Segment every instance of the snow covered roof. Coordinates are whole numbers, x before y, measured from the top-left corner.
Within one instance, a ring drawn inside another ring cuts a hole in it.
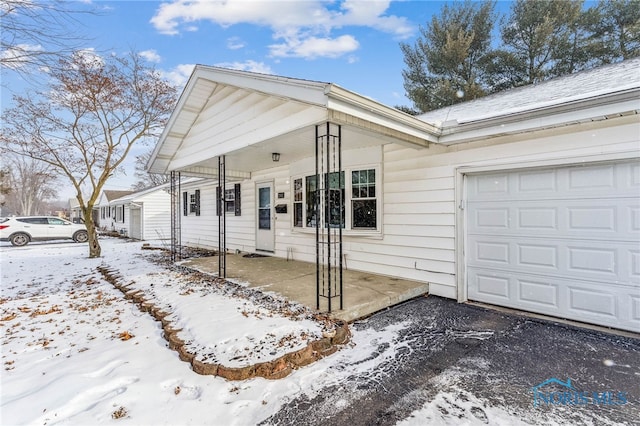
[[[635,58],[618,63],[604,66],[556,78],[536,84],[516,88],[508,90],[475,100],[461,103],[422,114],[418,118],[433,125],[445,127],[452,123],[460,124],[500,117],[566,104],[610,94],[622,92],[640,88],[640,58]]]
[[[135,191],[127,190],[103,190],[103,194],[107,201],[111,201],[128,195],[133,193]]]

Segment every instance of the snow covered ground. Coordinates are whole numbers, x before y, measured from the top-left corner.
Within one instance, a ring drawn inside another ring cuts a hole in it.
[[[258,378],[234,383],[218,377],[198,375],[170,349],[163,338],[160,324],[129,301],[95,270],[100,265],[118,267],[128,280],[151,284],[157,289],[158,301],[172,305],[182,327],[195,337],[194,342],[208,342],[217,347],[219,357],[228,360],[247,354],[245,348],[267,346],[263,340],[270,336],[277,342],[284,336],[305,333],[310,336],[320,333],[318,325],[309,320],[296,320],[264,312],[249,301],[205,292],[200,287],[186,293],[185,278],[145,259],[155,252],[140,250],[142,244],[118,239],[103,239],[103,258],[87,259],[87,246],[70,243],[32,244],[22,248],[0,246],[1,268],[0,320],[2,335],[2,358],[0,406],[2,424],[103,424],[117,419],[128,424],[212,424],[245,425],[254,424],[276,412],[283,402],[304,392],[311,395],[325,385],[344,379],[347,373],[333,370],[332,365],[345,357],[352,363],[369,358],[372,341],[392,339],[393,329],[364,333],[355,336],[349,348],[296,371],[285,379],[274,381]],[[372,362],[363,362],[358,368],[373,368]],[[272,343],[270,352],[279,350]],[[373,362],[383,362],[383,356]]]
[[[212,290],[210,285],[193,279],[192,275],[151,260],[158,252],[141,249],[142,243],[110,238],[102,239],[103,258],[87,259],[87,246],[73,243],[31,244],[20,249],[0,243],[0,264],[1,268],[0,319],[2,369],[0,373],[0,425],[32,424],[37,425],[69,424],[88,425],[112,423],[143,425],[254,425],[272,416],[286,404],[302,396],[308,401],[328,388],[353,389],[346,384],[355,377],[373,377],[407,348],[397,337],[408,327],[408,323],[397,322],[382,328],[356,327],[349,344],[336,353],[298,370],[280,380],[252,379],[233,382],[219,377],[198,375],[168,347],[159,322],[140,310],[96,270],[100,266],[117,270],[124,282],[132,282],[153,296],[155,302],[173,312],[172,318],[183,330],[182,336],[195,351],[219,362],[237,365],[269,359],[299,347],[322,333],[322,326],[303,314],[297,315],[266,308],[250,299]],[[494,407],[459,386],[459,377],[439,378],[452,383],[433,383],[437,393],[425,406],[403,421],[402,425],[435,424],[520,424],[537,422],[515,415],[509,407]],[[350,404],[350,395],[335,394],[337,401],[328,408],[334,412]]]

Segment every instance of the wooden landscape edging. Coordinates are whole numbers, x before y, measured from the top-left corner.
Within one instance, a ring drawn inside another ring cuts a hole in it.
[[[336,352],[339,346],[347,344],[351,337],[347,322],[333,320],[336,327],[331,333],[323,333],[323,338],[311,342],[305,347],[299,350],[288,353],[274,360],[259,363],[243,367],[229,367],[219,364],[200,361],[196,359],[197,354],[191,353],[186,349],[184,341],[177,336],[181,329],[173,328],[171,321],[167,319],[171,312],[167,312],[158,307],[151,301],[146,299],[144,290],[131,288],[132,282],[124,284],[117,272],[103,266],[98,266],[98,270],[108,282],[123,293],[125,298],[134,302],[141,310],[150,314],[153,318],[161,323],[164,332],[163,336],[168,342],[170,348],[178,352],[180,360],[191,363],[193,371],[199,374],[219,376],[229,380],[243,380],[255,377],[262,377],[268,379],[278,379],[283,378],[290,374],[293,370],[312,363]]]

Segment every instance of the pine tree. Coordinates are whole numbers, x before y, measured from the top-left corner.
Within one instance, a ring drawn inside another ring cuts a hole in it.
[[[420,28],[420,36],[413,47],[404,43],[400,45],[407,68],[403,71],[404,85],[408,98],[413,101],[415,107],[422,112],[483,96],[487,93],[483,83],[484,67],[491,50],[491,33],[495,17],[493,0],[480,3],[468,1],[443,6],[440,15],[434,15],[426,28]]]

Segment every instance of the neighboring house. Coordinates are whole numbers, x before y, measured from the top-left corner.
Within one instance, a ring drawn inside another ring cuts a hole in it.
[[[112,204],[113,201],[119,198],[124,197],[133,193],[133,191],[127,190],[103,190],[98,199],[96,205],[99,213],[98,218],[99,228],[104,231],[118,231],[121,229],[124,222],[124,203],[117,204],[117,203]]]
[[[114,230],[125,236],[140,240],[159,240],[169,239],[171,234],[171,218],[170,214],[171,200],[169,192],[169,184],[165,184],[128,194],[110,201],[109,205],[114,216]]]
[[[339,252],[349,268],[428,283],[431,294],[464,301],[476,301],[633,331],[640,331],[640,58],[512,90],[413,117],[333,84],[201,66],[195,69],[149,162],[149,172],[210,178],[180,186],[180,244],[214,249],[223,239],[226,249],[264,253],[324,264]],[[223,223],[216,214],[224,210]]]
[[[84,216],[81,209],[80,210],[80,205],[76,197],[72,197],[74,198],[69,198],[69,220],[75,223],[79,223],[84,220]],[[99,226],[99,207],[94,207],[92,211],[94,223]]]

